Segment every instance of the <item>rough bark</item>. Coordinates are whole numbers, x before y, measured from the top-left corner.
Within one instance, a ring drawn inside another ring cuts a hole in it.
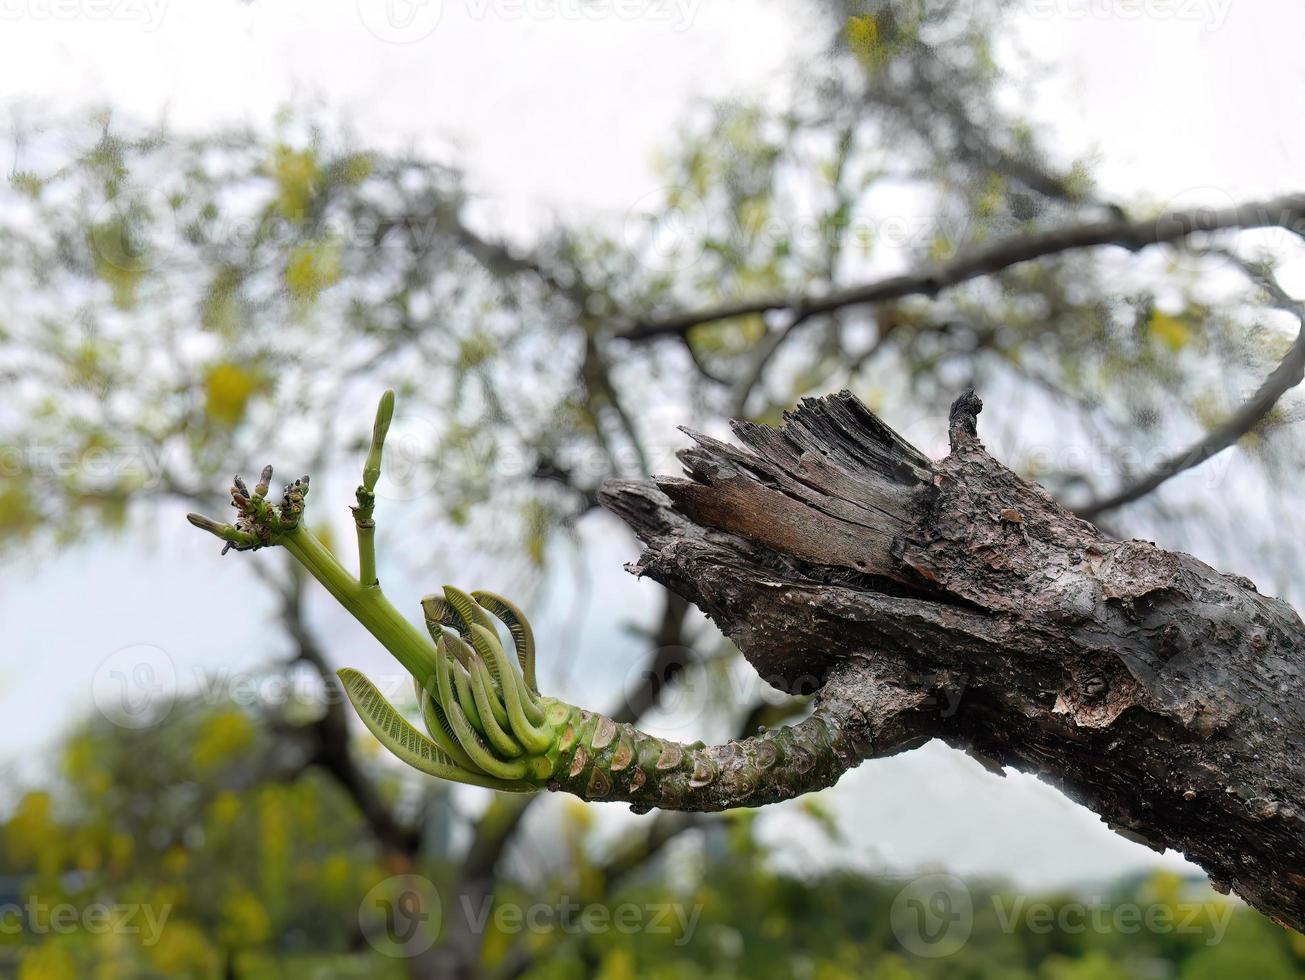
[[[680,593],[709,614],[768,682],[791,691],[817,678],[842,701],[862,690],[874,695],[856,706],[874,730],[892,730],[897,748],[939,738],[989,764],[1035,773],[1097,812],[1117,831],[1160,849],[1173,847],[1207,870],[1213,883],[1289,926],[1305,929],[1305,712],[1305,625],[1286,602],[1259,594],[1252,582],[1144,541],[1113,541],[987,454],[975,431],[979,400],[969,393],[952,406],[950,455],[935,463],[910,446],[849,393],[803,402],[779,430],[735,422],[736,447],[702,436],[681,455],[688,478],[609,484],[602,501],[636,530],[647,548],[632,569]]]
[[[555,702],[561,719],[555,776],[548,783],[550,790],[570,792],[587,800],[628,801],[635,812],[644,813],[656,808],[675,811],[712,812],[779,802],[833,785],[846,771],[866,759],[892,754],[913,743],[915,720],[925,696],[883,683],[866,668],[849,666],[823,684],[818,708],[800,724],[765,730],[718,745],[686,744],[658,738],[612,718]]]

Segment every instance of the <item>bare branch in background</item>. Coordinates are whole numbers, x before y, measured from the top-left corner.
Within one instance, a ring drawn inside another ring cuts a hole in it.
[[[1295,340],[1272,373],[1240,408],[1190,448],[1167,459],[1146,476],[1113,494],[1075,510],[1079,517],[1090,520],[1144,497],[1178,474],[1200,465],[1232,446],[1258,426],[1270,413],[1283,395],[1300,384],[1305,377],[1305,305],[1287,294],[1267,267],[1254,266],[1235,256],[1226,255],[1262,283],[1274,305],[1296,315],[1302,324]]]
[[[947,288],[1030,261],[1077,250],[1112,244],[1135,252],[1154,244],[1180,242],[1197,233],[1275,227],[1296,229],[1305,224],[1305,195],[1296,194],[1224,209],[1205,208],[1171,212],[1151,221],[1104,220],[1082,223],[1030,234],[1008,237],[951,262],[819,295],[798,294],[740,301],[635,323],[616,334],[624,340],[643,341],[666,336],[681,336],[694,326],[744,316],[787,310],[802,319],[856,305],[865,305],[914,295],[934,297]]]

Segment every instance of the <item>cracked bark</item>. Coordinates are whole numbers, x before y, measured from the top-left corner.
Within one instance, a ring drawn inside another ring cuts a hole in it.
[[[1003,765],[1034,773],[1093,810],[1118,832],[1159,849],[1174,848],[1204,868],[1220,891],[1234,890],[1257,909],[1296,929],[1305,928],[1305,714],[1305,626],[1288,603],[1258,594],[1252,582],[1144,541],[1113,541],[987,454],[975,430],[981,402],[970,392],[952,406],[950,455],[936,463],[923,456],[848,393],[802,402],[779,430],[735,422],[736,446],[695,434],[696,446],[681,453],[686,478],[608,484],[601,500],[636,531],[646,548],[631,571],[649,576],[696,603],[736,642],[758,673],[781,690],[800,689],[816,679],[839,705],[851,699],[872,730],[893,732],[893,750],[938,738],[999,770]]]

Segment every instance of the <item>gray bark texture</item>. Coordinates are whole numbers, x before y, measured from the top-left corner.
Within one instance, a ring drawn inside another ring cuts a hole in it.
[[[1114,830],[1158,849],[1175,848],[1206,870],[1212,882],[1287,926],[1305,931],[1305,711],[1305,624],[1286,602],[1259,594],[1252,582],[1141,540],[1115,541],[993,458],[976,435],[980,400],[968,392],[951,407],[949,456],[932,462],[847,392],[801,403],[778,429],[735,422],[736,446],[695,434],[696,446],[681,453],[685,477],[608,484],[601,500],[637,532],[646,549],[631,571],[655,579],[696,604],[734,641],[761,676],[781,690],[836,690],[841,712],[854,703],[874,744],[839,746],[854,762],[940,739],[999,771],[1006,766],[1036,774],[1100,815]]]

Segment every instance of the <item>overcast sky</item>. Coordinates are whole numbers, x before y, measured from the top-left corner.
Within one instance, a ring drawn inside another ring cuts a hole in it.
[[[551,215],[620,214],[659,185],[652,163],[693,98],[764,92],[784,83],[782,68],[798,46],[783,0],[600,0],[589,11],[563,0],[378,0],[364,17],[355,2],[168,3],[164,0],[0,0],[0,91],[5,107],[36,103],[47,113],[108,104],[139,118],[197,130],[235,121],[266,125],[284,105],[317,106],[350,123],[372,143],[419,143],[466,167],[476,187],[509,225]],[[1096,150],[1098,174],[1107,191],[1191,204],[1297,190],[1305,133],[1293,116],[1305,99],[1305,79],[1297,49],[1305,31],[1305,7],[1296,0],[1025,0],[1018,22],[1029,49],[1058,67],[1055,81],[1040,89],[1036,114],[1055,123],[1058,144],[1069,157]],[[5,744],[12,750],[49,744],[111,679],[114,651],[142,645],[158,648],[159,677],[171,670],[186,685],[200,668],[239,670],[267,659],[260,635],[271,612],[240,561],[218,562],[211,544],[178,527],[159,529],[149,562],[122,544],[81,547],[38,569],[6,570],[0,601],[4,651],[0,679]],[[935,746],[864,766],[846,778],[830,802],[864,843],[836,860],[901,871],[933,863],[964,873],[1005,874],[1030,887],[1082,881],[1167,860],[1111,834],[1090,814],[1027,776],[997,779],[957,753]],[[620,571],[632,554],[623,538],[600,523],[587,528],[594,582],[583,661],[593,666],[571,691],[605,703],[604,691],[623,679],[605,675],[623,604],[647,588]],[[357,629],[353,665],[381,670],[385,659]],[[399,603],[412,610],[423,588],[399,586]],[[546,623],[573,599],[561,592],[551,597]],[[767,826],[778,836],[792,817],[781,812]]]

